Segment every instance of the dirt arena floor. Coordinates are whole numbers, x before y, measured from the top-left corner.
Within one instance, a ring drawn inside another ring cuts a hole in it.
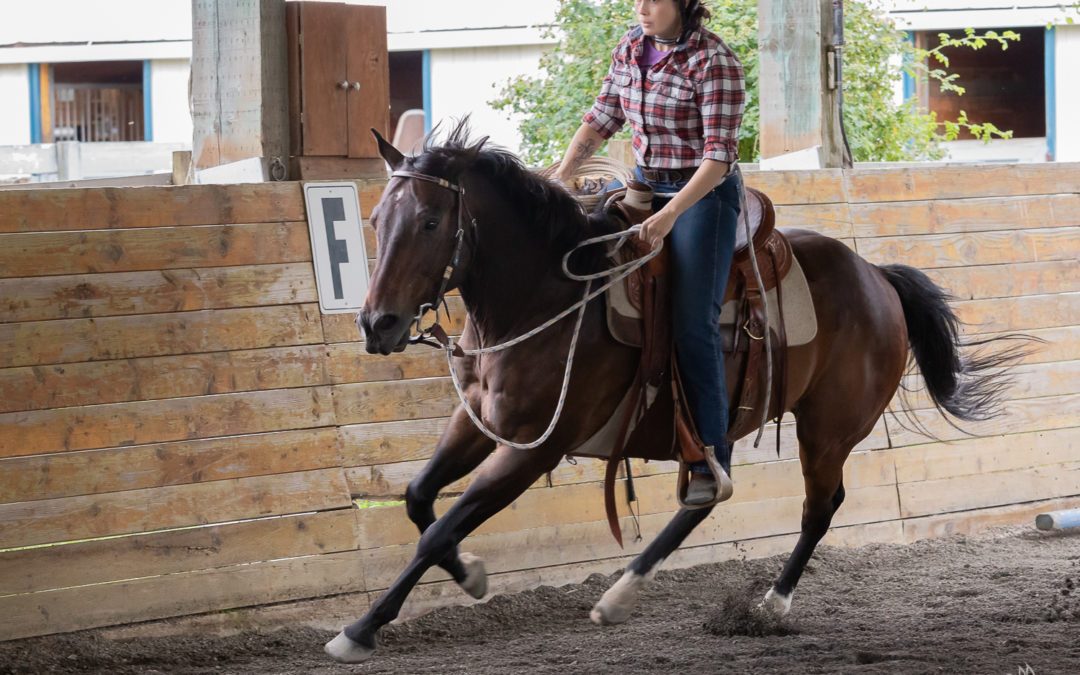
[[[618,575],[590,577],[586,583],[495,597],[485,604],[444,609],[384,630],[379,649],[370,663],[348,667],[328,663],[321,646],[333,633],[311,628],[290,628],[217,637],[208,634],[114,640],[99,631],[0,643],[0,672],[7,673],[401,673],[995,673],[1025,674],[1080,673],[1080,532],[1042,534],[1029,527],[1013,527],[901,546],[874,545],[856,549],[824,548],[815,555],[795,595],[792,613],[780,624],[762,618],[752,609],[782,565],[781,558],[729,562],[662,572],[644,593],[637,612],[625,625],[601,628],[587,621],[589,608]]]

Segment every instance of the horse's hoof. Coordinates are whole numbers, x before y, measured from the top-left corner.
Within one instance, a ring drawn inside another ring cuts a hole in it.
[[[771,587],[758,607],[764,610],[768,611],[780,617],[785,616],[790,610],[793,592],[785,596],[778,593]]]
[[[369,659],[375,650],[371,648],[366,647],[359,643],[354,641],[341,632],[324,646],[324,651],[337,662],[350,664],[361,663]]]
[[[635,573],[628,570],[614,585],[605,592],[590,613],[590,620],[599,625],[615,625],[626,621],[630,616],[638,600],[639,594],[646,581],[646,577]]]
[[[459,557],[466,571],[466,578],[459,584],[462,589],[472,597],[476,599],[481,599],[487,594],[488,586],[486,571],[482,559],[470,553],[462,552]]]

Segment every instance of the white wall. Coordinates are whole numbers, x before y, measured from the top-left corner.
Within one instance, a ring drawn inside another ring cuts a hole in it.
[[[119,42],[191,39],[191,0],[110,0],[89,2],[85,0],[35,0],[31,2],[17,2],[13,0],[2,0],[3,19],[0,23],[0,45],[54,43]]]
[[[190,65],[189,59],[151,60],[151,110],[153,129],[153,142],[182,142],[188,144],[192,143],[193,129],[187,96]]]
[[[492,109],[487,102],[495,98],[506,80],[517,75],[538,73],[539,59],[545,48],[540,45],[529,46],[431,50],[431,80],[432,118],[433,124],[445,118],[444,126],[450,122],[449,118],[471,113],[472,128],[476,136],[489,135],[493,142],[517,152],[520,146],[520,137],[516,121],[507,120],[505,113]]]
[[[1059,25],[1055,27],[1056,129],[1056,161],[1080,161],[1080,127],[1076,124],[1077,112],[1080,108],[1080,85],[1077,81],[1076,65],[1080,63],[1080,25]]]
[[[0,145],[23,145],[31,143],[30,118],[30,100],[28,67],[25,63],[24,64],[0,65],[0,117]]]
[[[1031,137],[1033,138],[995,139],[987,143],[981,140],[961,140],[941,143],[946,153],[945,162],[994,162],[1017,163],[1037,163],[1046,161],[1047,146],[1046,137]]]

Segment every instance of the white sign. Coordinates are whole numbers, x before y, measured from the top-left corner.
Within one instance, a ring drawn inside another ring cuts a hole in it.
[[[334,183],[305,183],[304,188],[313,258],[320,306],[323,313],[357,312],[363,305],[369,285],[367,256],[362,231],[362,222],[356,185],[350,182]]]

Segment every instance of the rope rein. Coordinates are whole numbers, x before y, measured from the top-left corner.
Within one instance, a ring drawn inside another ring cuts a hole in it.
[[[569,257],[578,250],[586,246],[618,239],[621,243],[637,232],[639,225],[626,230],[585,240],[564,255],[562,262],[563,271],[569,278],[587,283],[581,300],[537,327],[515,338],[493,346],[474,349],[461,349],[449,336],[443,346],[455,390],[469,417],[484,435],[498,443],[515,449],[526,450],[535,448],[547,441],[553,432],[561,415],[564,405],[581,327],[588,302],[598,296],[659,254],[661,246],[640,258],[595,274],[583,275],[572,274],[568,267]],[[549,328],[576,310],[578,314],[571,340],[559,397],[553,417],[544,432],[534,441],[527,443],[518,443],[497,435],[486,426],[470,405],[460,383],[453,361],[455,352],[471,356],[498,352],[517,345]],[[595,291],[591,290],[593,280],[609,276],[614,277]]]
[[[470,222],[475,231],[477,224],[465,205],[465,188],[438,177],[410,171],[394,171],[392,177],[413,178],[433,183],[456,193],[458,202],[458,226],[455,236],[455,246],[444,272],[440,289],[433,303],[423,303],[414,319],[418,334],[409,339],[410,344],[427,344],[445,351],[453,385],[458,397],[471,420],[484,435],[497,443],[519,450],[534,449],[548,440],[558,423],[564,406],[581,327],[587,304],[644,265],[661,252],[663,243],[644,256],[596,273],[579,275],[569,270],[569,258],[584,247],[616,240],[615,251],[640,230],[640,224],[619,232],[589,238],[579,243],[562,257],[562,270],[566,277],[586,284],[582,299],[537,327],[517,337],[496,345],[465,350],[438,325],[438,307],[445,304],[445,293],[459,260],[464,234],[465,223]],[[463,389],[453,361],[454,356],[476,356],[507,350],[543,332],[577,310],[577,317],[571,339],[559,397],[552,419],[543,433],[531,443],[518,443],[502,437],[490,430],[471,406]],[[744,191],[740,188],[739,193],[753,268],[759,288],[763,286],[752,244],[752,234]],[[766,393],[766,402],[771,391],[772,365],[771,340],[767,340],[766,347],[768,375]],[[426,329],[421,326],[422,319],[428,311],[436,311],[436,322]],[[768,301],[762,293],[765,310],[765,332],[768,337]],[[593,280],[611,278],[596,290],[592,290]],[[739,166],[735,164],[734,171],[742,178]],[[662,197],[675,196],[671,193],[656,195]],[[754,446],[760,441],[762,428]],[[768,417],[767,405],[763,415]]]

